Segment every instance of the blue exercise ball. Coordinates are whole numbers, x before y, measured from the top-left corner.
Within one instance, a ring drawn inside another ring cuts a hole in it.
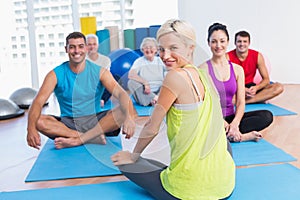
[[[128,79],[128,73],[132,65],[136,59],[140,57],[141,56],[134,51],[128,48],[124,48],[122,49],[118,49],[111,52],[108,56],[111,60],[111,65],[110,70],[113,76],[119,78],[119,82],[124,89],[128,89],[127,85]]]

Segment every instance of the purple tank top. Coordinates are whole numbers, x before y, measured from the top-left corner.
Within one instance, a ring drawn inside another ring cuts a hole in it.
[[[229,61],[228,60],[230,67],[230,76],[229,80],[225,81],[224,82],[217,79],[214,72],[213,67],[210,60],[208,61],[207,61],[209,73],[212,78],[213,81],[215,86],[218,91],[220,98],[223,115],[224,117],[232,115],[235,113],[234,108],[234,106],[232,102],[233,97],[235,94],[237,90],[237,85],[233,67],[232,63]]]

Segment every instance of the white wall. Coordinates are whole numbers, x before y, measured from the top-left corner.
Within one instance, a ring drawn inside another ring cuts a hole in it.
[[[250,1],[230,0],[223,1],[219,0],[178,0],[179,18],[189,21],[196,29],[198,38],[197,40],[200,47],[200,53],[195,60],[196,63],[204,61],[210,57],[211,53],[207,44],[207,30],[210,25],[215,22],[223,23],[227,26],[230,36],[230,45],[228,50],[234,49],[234,34],[238,31],[243,29],[249,31],[251,35],[251,43],[250,47],[259,51],[266,55],[271,64],[271,80],[285,83],[300,83],[300,24],[299,20],[300,16],[300,1],[296,0],[252,0]]]
[[[141,27],[147,27],[151,25],[159,25],[163,24],[166,20],[173,18],[178,18],[178,4],[177,0],[134,0],[133,3],[134,11],[133,15],[134,19],[134,25],[133,23],[134,28]]]

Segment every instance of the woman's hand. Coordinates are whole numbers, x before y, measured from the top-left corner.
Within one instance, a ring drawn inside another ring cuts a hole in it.
[[[231,124],[229,124],[229,129],[227,133],[227,137],[228,137],[230,141],[239,142],[241,141],[242,137],[242,135],[239,130],[238,126]]]
[[[224,126],[226,134],[228,133],[229,129],[229,125],[227,121],[225,119],[224,121]]]
[[[137,159],[138,159],[140,154],[135,153],[131,153],[128,151],[120,151],[118,152],[112,156],[111,155],[111,159],[114,165],[118,166],[119,165],[130,164],[135,163]]]

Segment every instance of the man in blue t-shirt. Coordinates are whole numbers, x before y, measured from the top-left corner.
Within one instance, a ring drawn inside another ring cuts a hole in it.
[[[27,142],[29,146],[39,149],[41,145],[41,141],[39,132],[54,140],[57,149],[81,145],[87,143],[107,144],[105,136],[110,136],[119,134],[121,125],[124,134],[126,134],[126,138],[130,138],[134,134],[136,113],[130,98],[126,92],[115,80],[108,70],[90,61],[86,60],[87,49],[86,38],[81,32],[73,32],[67,36],[65,49],[69,56],[69,60],[56,67],[47,74],[42,85],[31,106],[28,113]],[[50,96],[54,91],[60,107],[61,114],[59,117],[41,114],[42,108]],[[107,89],[115,99],[119,101],[119,106],[109,111],[101,111],[100,100],[104,90]]]

